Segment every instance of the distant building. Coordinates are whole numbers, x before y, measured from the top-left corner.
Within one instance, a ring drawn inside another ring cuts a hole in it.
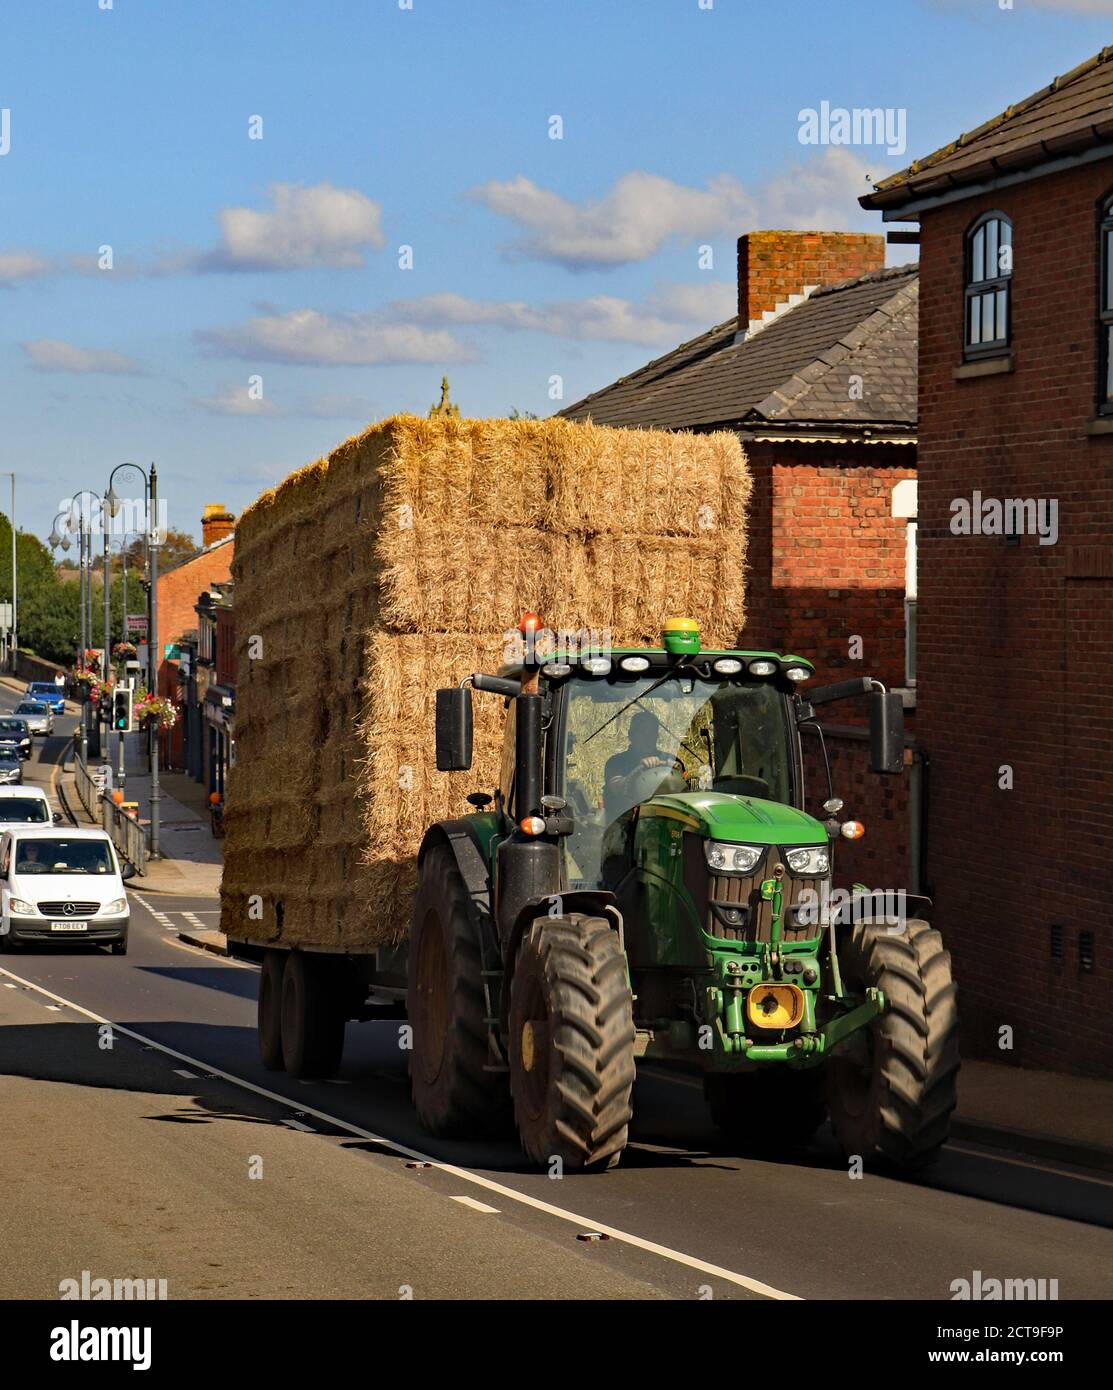
[[[158,577],[158,636],[159,640],[158,693],[175,699],[179,698],[179,656],[166,654],[168,648],[180,647],[184,639],[189,650],[198,633],[197,595],[214,585],[230,583],[234,544],[235,517],[219,504],[208,504],[202,516],[203,546],[193,555]],[[167,767],[184,768],[188,716],[179,719],[174,728],[160,733],[160,756]]]

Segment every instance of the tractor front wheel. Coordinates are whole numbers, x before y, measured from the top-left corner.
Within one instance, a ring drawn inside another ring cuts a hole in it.
[[[633,1007],[624,954],[613,926],[603,918],[572,915],[564,918],[537,918],[523,940],[514,965],[509,1014],[510,1081],[515,1118],[524,1152],[537,1164],[547,1166],[557,1159],[566,1171],[614,1166],[626,1144],[635,1071]]]
[[[941,935],[924,920],[909,919],[903,934],[892,934],[883,926],[858,923],[840,952],[840,965],[846,989],[859,994],[871,987],[882,989],[887,1001],[886,1011],[834,1049],[828,1064],[828,1098],[834,1133],[845,1154],[914,1171],[932,1162],[947,1139],[959,1067],[956,998],[949,953],[944,949]]]
[[[413,1031],[410,1071],[413,1101],[420,1123],[429,1133],[442,1137],[467,1137],[494,1129],[507,1112],[505,1074],[487,1069],[489,1061],[487,1013],[480,947],[469,911],[469,898],[454,856],[446,845],[431,847],[423,862],[415,904],[408,962],[407,1012]]]

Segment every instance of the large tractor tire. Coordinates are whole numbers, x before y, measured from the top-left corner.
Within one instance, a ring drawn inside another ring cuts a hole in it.
[[[333,963],[296,950],[288,952],[282,976],[280,1030],[282,1058],[285,1070],[295,1078],[315,1078],[331,1076],[339,1067],[342,1058],[345,1028],[345,1017],[338,994]]]
[[[410,1072],[413,1101],[420,1123],[429,1133],[444,1137],[469,1137],[496,1129],[508,1113],[505,1072],[488,1071],[488,1033],[480,947],[469,913],[467,892],[453,854],[447,846],[435,846],[424,859],[416,898],[408,964],[408,1014],[413,1030]]]
[[[514,965],[509,1012],[510,1081],[515,1118],[524,1152],[536,1163],[547,1167],[557,1158],[565,1171],[614,1166],[626,1145],[635,1072],[633,1007],[625,960],[614,927],[603,918],[574,915],[536,920],[523,940]]]
[[[857,923],[840,952],[840,966],[845,987],[858,994],[873,986],[884,991],[888,1008],[865,1029],[845,1040],[832,1054],[828,1066],[828,1098],[833,1130],[845,1154],[911,1171],[933,1163],[948,1136],[951,1113],[955,1106],[959,1064],[956,998],[949,953],[944,949],[941,935],[924,920],[909,919],[904,934],[892,934],[881,926]]]
[[[259,978],[257,1021],[257,1035],[261,1060],[265,1068],[272,1071],[282,1071],[284,1067],[281,1031],[282,979],[287,952],[271,949],[265,951]]]
[[[706,1074],[705,1093],[712,1120],[728,1140],[750,1151],[772,1154],[806,1144],[826,1119],[825,1076],[822,1068],[799,1070],[780,1064],[771,1064],[752,1072]]]

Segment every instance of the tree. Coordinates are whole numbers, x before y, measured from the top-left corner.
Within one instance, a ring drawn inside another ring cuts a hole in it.
[[[198,553],[199,546],[191,534],[168,527],[163,543],[159,547],[158,561],[160,573],[164,573]],[[136,537],[126,548],[129,571],[141,572],[145,562],[145,544],[142,537]],[[118,559],[114,559],[114,564],[118,564]]]

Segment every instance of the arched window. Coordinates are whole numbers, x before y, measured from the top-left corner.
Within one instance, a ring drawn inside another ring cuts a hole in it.
[[[1113,412],[1113,195],[1103,205],[1100,229],[1101,282],[1099,312],[1100,332],[1099,355],[1100,366],[1099,399],[1105,412]]]
[[[1011,330],[1011,303],[1012,254],[1011,223],[1001,212],[991,212],[980,217],[968,231],[966,240],[965,347],[967,357],[998,355],[1008,348]]]

